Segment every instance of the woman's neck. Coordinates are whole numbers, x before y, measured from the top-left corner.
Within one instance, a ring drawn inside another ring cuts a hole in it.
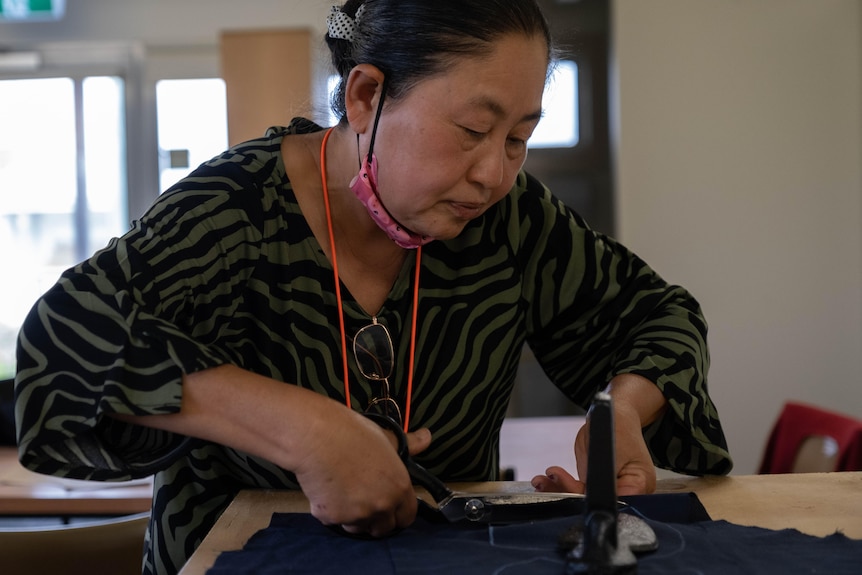
[[[359,171],[360,161],[360,152],[356,135],[347,128],[337,128],[332,131],[326,146],[326,180],[331,204],[333,224],[337,240],[341,239],[340,244],[346,243],[360,258],[364,251],[373,260],[393,258],[405,251],[393,242],[369,216],[365,207],[357,198],[350,188],[350,184]],[[319,155],[321,150],[318,143],[316,166],[319,172],[321,168]]]

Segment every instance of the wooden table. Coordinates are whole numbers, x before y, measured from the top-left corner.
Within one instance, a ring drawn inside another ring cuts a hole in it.
[[[713,519],[723,519],[737,524],[779,529],[791,527],[813,535],[824,536],[840,530],[850,537],[862,540],[862,472],[740,476],[700,478],[673,478],[659,480],[658,491],[663,493],[682,492],[695,492]],[[203,575],[222,551],[240,549],[254,533],[267,526],[273,512],[308,512],[308,501],[300,492],[264,490],[249,490],[240,492],[181,571],[179,575]],[[516,492],[533,491],[528,482],[497,482],[473,484],[454,484],[455,489],[467,491],[492,491]]]
[[[26,469],[18,462],[16,449],[11,447],[0,447],[0,515],[12,516],[35,515],[58,516],[63,517],[83,515],[124,515],[148,511],[151,507],[153,483],[152,478],[125,482],[102,482],[74,480],[37,474]]]

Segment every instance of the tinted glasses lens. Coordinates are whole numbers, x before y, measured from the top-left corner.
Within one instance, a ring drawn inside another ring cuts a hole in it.
[[[392,375],[393,365],[393,351],[391,339],[387,330],[382,324],[371,324],[361,329],[354,338],[354,354],[361,373],[368,379],[377,380],[387,379]]]

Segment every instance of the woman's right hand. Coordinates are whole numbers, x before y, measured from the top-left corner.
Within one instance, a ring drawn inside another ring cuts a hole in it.
[[[312,425],[302,449],[305,453],[293,470],[303,490],[310,502],[312,515],[325,524],[342,526],[349,533],[364,534],[379,537],[410,525],[416,517],[417,501],[410,477],[396,450],[394,436],[363,415],[337,404],[332,406],[332,413]],[[408,435],[408,446],[411,456],[427,448],[431,440],[430,432],[423,428]]]

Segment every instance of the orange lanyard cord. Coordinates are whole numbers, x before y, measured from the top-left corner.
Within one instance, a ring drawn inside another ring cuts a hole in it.
[[[416,254],[413,301],[410,348],[409,353],[409,364],[408,381],[404,421],[404,432],[408,432],[409,421],[411,410],[413,382],[414,378],[414,365],[416,341],[417,318],[418,306],[419,286],[422,246],[420,245],[416,250]]]
[[[330,247],[331,257],[334,275],[336,299],[339,312],[339,322],[342,351],[342,359],[344,378],[345,404],[351,408],[349,384],[349,375],[345,325],[343,311],[343,302],[341,294],[334,235],[326,174],[325,148],[329,137],[334,128],[329,128],[323,138],[320,155],[321,161],[321,176]],[[419,285],[422,249],[420,245],[416,251],[416,259],[415,266],[410,345],[409,356],[407,393],[404,420],[404,432],[408,431],[411,408],[414,373]]]
[[[346,332],[342,310],[343,308],[333,228],[332,224],[331,211],[326,175],[325,147],[333,128],[329,128],[324,136],[321,147],[320,159],[321,163],[321,175],[326,216],[327,218],[330,249],[332,264],[334,272],[335,289],[337,305],[339,312],[339,321],[342,352],[344,381],[345,403],[349,409],[351,406],[351,400],[349,388],[348,373],[348,360],[346,350]]]

